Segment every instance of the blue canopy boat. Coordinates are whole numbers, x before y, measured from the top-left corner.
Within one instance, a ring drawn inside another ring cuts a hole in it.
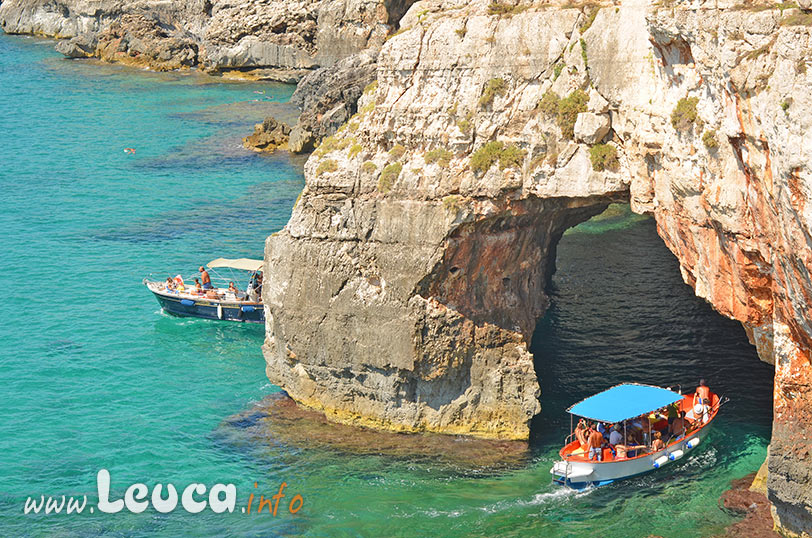
[[[559,453],[562,459],[550,470],[554,482],[578,489],[590,486],[600,486],[657,469],[677,460],[698,446],[705,436],[721,405],[727,401],[708,391],[708,402],[695,404],[693,394],[685,395],[660,387],[637,384],[621,384],[594,395],[570,407],[572,433],[564,441],[564,446]],[[615,427],[622,440],[614,446],[606,440],[591,458],[586,447],[572,428],[572,416],[582,417],[598,423],[603,423],[606,428]],[[664,412],[670,405],[678,415],[685,412],[682,428],[673,428]],[[653,446],[654,437],[661,437],[662,446]]]
[[[155,296],[161,307],[166,313],[177,316],[250,323],[265,323],[264,309],[261,300],[261,291],[262,279],[261,272],[263,261],[244,258],[236,259],[218,258],[206,264],[211,273],[212,288],[208,290],[195,288],[192,276],[186,280],[180,275],[162,281],[146,278],[142,281]],[[245,280],[245,291],[229,287],[230,283],[239,282]],[[221,268],[231,270],[230,278],[226,278],[214,271]],[[243,272],[244,279],[234,275],[234,270]]]

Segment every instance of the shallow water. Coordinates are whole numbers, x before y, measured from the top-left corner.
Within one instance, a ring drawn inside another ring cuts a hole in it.
[[[240,140],[271,106],[290,97],[293,87],[269,84],[223,83],[193,74],[158,74],[85,62],[65,62],[52,49],[52,42],[0,35],[0,155],[0,218],[5,256],[0,275],[8,291],[0,335],[4,339],[0,360],[4,420],[0,424],[0,527],[3,535],[185,535],[586,536],[709,536],[733,520],[716,506],[729,480],[756,469],[764,458],[770,423],[771,368],[758,361],[740,326],[715,314],[682,283],[675,259],[658,240],[652,221],[620,210],[570,231],[561,242],[552,290],[553,306],[539,325],[533,344],[543,395],[530,449],[516,454],[503,466],[419,454],[307,444],[267,430],[256,411],[268,395],[279,391],[264,377],[261,328],[164,317],[140,281],[148,273],[186,272],[217,256],[261,256],[264,238],[284,225],[302,185],[301,164],[284,154],[262,157],[240,148]],[[569,425],[565,407],[612,384],[629,380],[693,387],[700,375],[731,398],[703,447],[670,468],[613,486],[577,493],[551,486],[548,471]],[[26,496],[85,495],[96,502],[96,471],[110,469],[115,499],[132,483],[235,483],[238,491],[238,511],[228,514],[147,511],[141,514],[22,515]],[[289,489],[277,515],[239,513],[251,492],[273,495],[283,480]],[[305,504],[295,516],[288,513],[286,502],[298,492]]]

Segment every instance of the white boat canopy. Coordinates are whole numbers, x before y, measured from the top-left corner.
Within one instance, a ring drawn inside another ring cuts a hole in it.
[[[218,258],[207,264],[209,268],[229,268],[250,271],[258,271],[262,268],[263,260],[257,260],[245,258],[234,259]]]

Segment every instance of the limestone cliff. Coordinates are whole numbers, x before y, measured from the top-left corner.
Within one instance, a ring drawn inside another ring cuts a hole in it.
[[[384,44],[377,58],[377,80],[360,99],[359,110],[334,137],[326,138],[305,166],[306,186],[287,226],[266,241],[267,373],[298,402],[325,412],[335,420],[407,431],[440,431],[504,438],[526,438],[530,418],[539,410],[538,387],[527,342],[548,302],[543,290],[554,263],[556,243],[565,229],[597,213],[612,200],[629,199],[635,211],[654,214],[660,234],[678,259],[686,282],[723,314],[743,323],[763,359],[775,363],[775,420],[767,491],[785,531],[799,533],[812,527],[810,479],[811,342],[810,215],[805,209],[812,185],[809,167],[810,84],[807,67],[812,15],[793,9],[738,6],[723,3],[659,4],[633,0],[596,9],[513,2],[424,0],[415,4],[401,21],[401,31]]]
[[[320,0],[311,2],[298,0],[186,0],[174,2],[103,0],[5,0],[0,5],[0,26],[8,33],[35,34],[63,39],[57,49],[68,57],[97,57],[104,60],[164,70],[198,66],[213,72],[241,72],[243,76],[295,81],[314,68],[332,64],[349,55],[369,47],[380,46],[412,0]]]

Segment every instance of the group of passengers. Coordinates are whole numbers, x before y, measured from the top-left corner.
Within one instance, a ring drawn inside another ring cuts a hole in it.
[[[635,457],[649,452],[653,453],[664,449],[667,443],[681,438],[701,423],[708,422],[710,410],[710,390],[702,379],[694,395],[694,414],[699,420],[688,420],[685,411],[680,409],[679,401],[650,413],[627,420],[622,423],[588,422],[584,419],[580,420],[574,432],[580,447],[575,453],[584,453],[591,460],[603,461],[603,448],[609,448],[615,460]]]
[[[230,281],[228,288],[221,293],[212,284],[210,276],[203,266],[199,267],[200,278],[195,277],[193,280],[194,284],[188,290],[183,280],[179,275],[174,278],[168,276],[165,282],[165,290],[178,293],[185,292],[195,296],[218,300],[234,300],[238,301],[249,300],[255,302],[259,302],[261,297],[262,277],[262,273],[258,272],[254,272],[251,277],[248,288],[245,292],[240,291],[233,281]]]

